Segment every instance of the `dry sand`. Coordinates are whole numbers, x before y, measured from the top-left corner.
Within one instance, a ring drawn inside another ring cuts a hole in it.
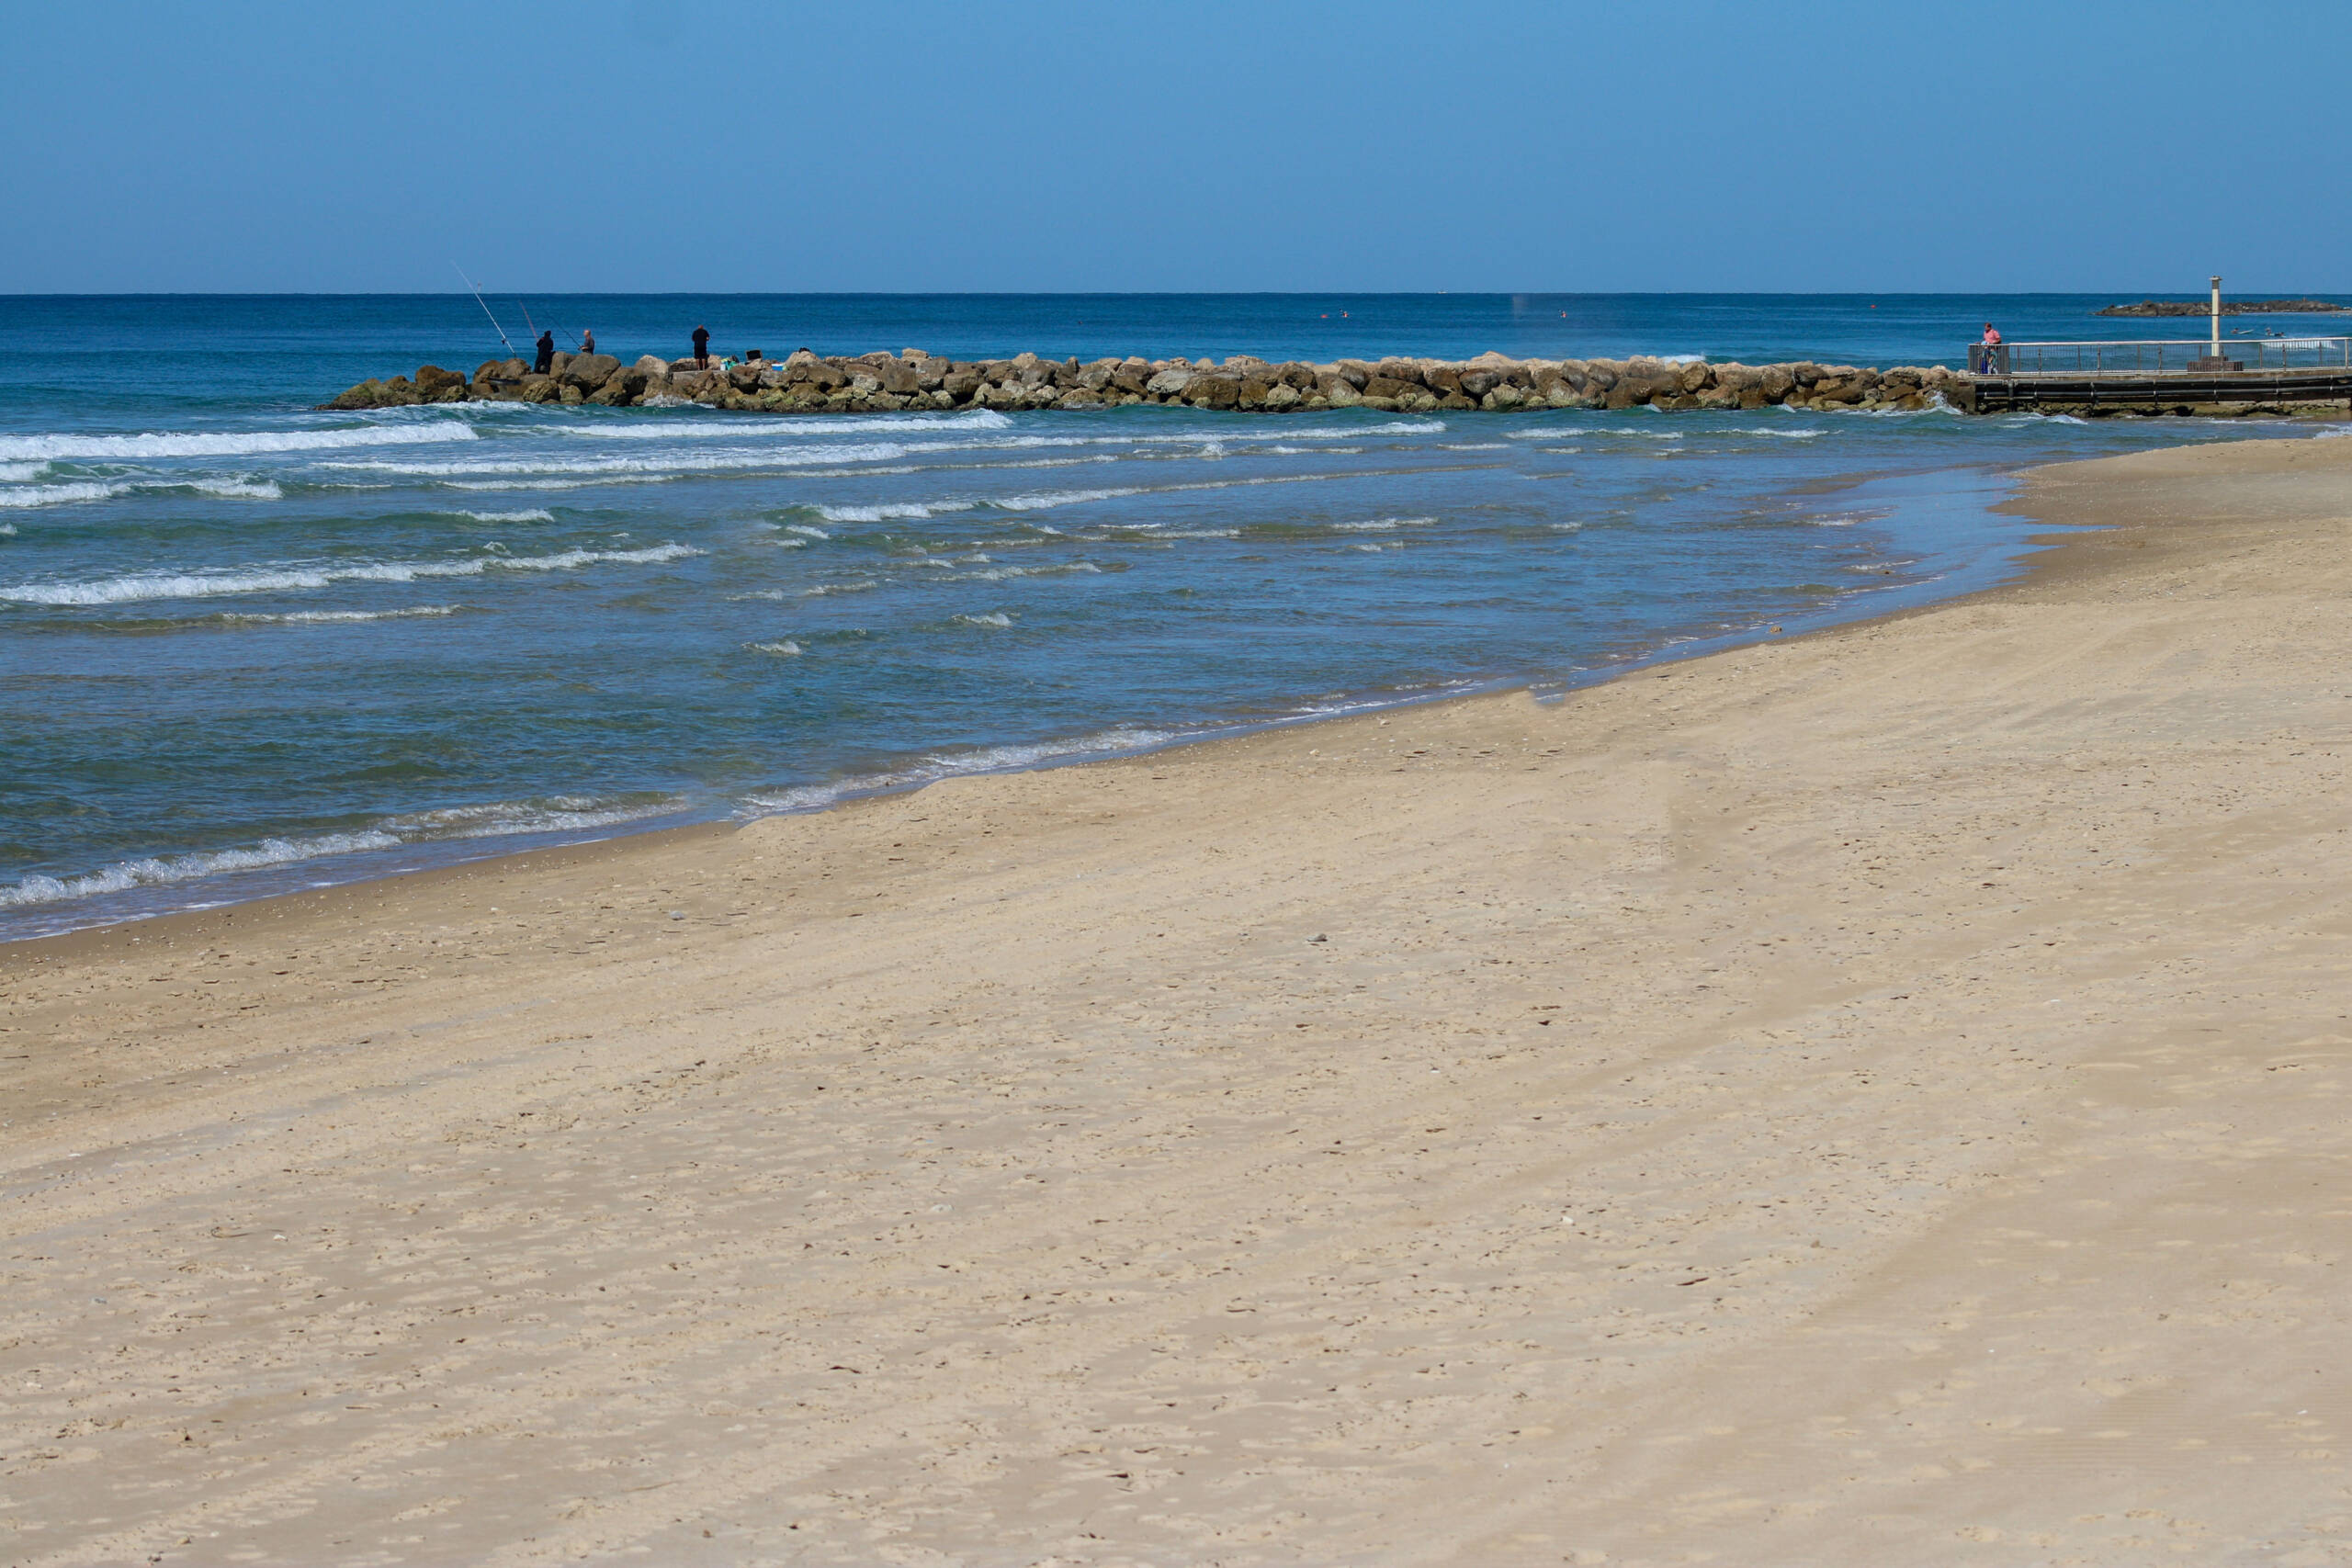
[[[2346,935],[2352,935],[2352,440],[2233,445],[2049,469],[2025,503],[2038,517],[2123,525],[2066,544],[2022,585],[1936,610],[1635,674],[1552,705],[1500,695],[1059,772],[963,780],[826,814],[529,858],[5,950],[6,1269],[0,1315],[0,1539],[12,1563],[1939,1563],[2345,1562],[2352,1554]]]

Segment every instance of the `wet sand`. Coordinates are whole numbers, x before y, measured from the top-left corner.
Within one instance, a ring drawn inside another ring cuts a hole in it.
[[[2352,1021],[2352,440],[2234,444],[2045,469],[2022,503],[2038,518],[2086,525],[2020,584],[1952,605],[1640,672],[1547,706],[1512,694],[1073,769],[956,781],[822,814],[542,854],[0,950],[0,1170],[6,1192],[0,1367],[0,1555],[11,1563],[1954,1563],[2342,1561],[2352,1549],[2352,1125],[2343,1114]]]

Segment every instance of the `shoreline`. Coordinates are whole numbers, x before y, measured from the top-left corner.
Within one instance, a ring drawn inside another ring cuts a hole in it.
[[[1048,772],[978,776],[681,840],[644,836],[186,917],[4,948],[12,1292],[0,1466],[17,1560],[477,1561],[1060,1561],[1979,1562],[2342,1549],[2351,1326],[2334,1289],[2352,1031],[2342,1021],[2346,715],[2352,444],[2288,441],[2179,448],[2036,469],[2011,508],[2053,530],[2019,579],[1972,595],[1627,673],[1543,705],[1518,693],[1458,699]]]
[[[607,833],[440,858],[432,852],[477,840],[427,840],[367,854],[419,862],[379,870],[361,869],[357,855],[289,861],[283,869],[325,875],[342,866],[356,874],[322,884],[232,896],[205,906],[101,915],[63,930],[0,936],[0,952],[97,931],[214,914],[379,883],[571,850],[732,829],[768,818],[820,815],[856,802],[916,793],[953,778],[1008,776],[1140,758],[1307,726],[1513,694],[1542,693],[1548,701],[1663,663],[1701,658],[1784,636],[1759,624],[1741,629],[1679,635],[1634,652],[1607,654],[1600,662],[1566,676],[1520,671],[1423,696],[1353,696],[1340,714],[1305,712],[1270,717],[1172,721],[1182,733],[1140,747],[1089,750],[1085,736],[1002,742],[1003,747],[1067,748],[1067,753],[1035,761],[965,769],[945,767],[928,777],[899,778],[921,768],[922,755],[899,761],[880,773],[813,784],[777,785],[771,793],[824,792],[828,797],[812,806],[748,808],[741,798],[655,814],[646,829],[615,823]],[[1791,637],[1953,603],[2022,579],[2054,536],[2028,536],[1986,550],[1912,583],[1852,590],[1843,602],[1782,619],[1804,628]],[[1875,486],[1920,479],[1945,479],[1953,494],[1987,483],[2016,482],[2016,475],[1997,465],[1925,471],[1861,472],[1808,483],[1798,493],[1851,496]],[[20,908],[67,910],[79,904],[186,886],[193,897],[208,886],[266,878],[279,867],[212,874],[122,890],[26,904]],[[1993,580],[1943,593],[1934,592],[1953,569]],[[2007,501],[1984,508],[1987,514],[2024,516]],[[248,846],[232,845],[223,850],[175,852],[190,855],[235,852]],[[1151,728],[1139,718],[1115,728]],[[77,874],[99,876],[110,866]]]

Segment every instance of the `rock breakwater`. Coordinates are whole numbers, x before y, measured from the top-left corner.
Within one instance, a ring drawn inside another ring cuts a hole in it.
[[[1007,359],[954,360],[916,350],[824,357],[804,348],[786,359],[709,366],[648,355],[626,366],[614,355],[557,354],[545,375],[520,359],[485,361],[469,377],[428,364],[411,377],[361,382],[322,407],[352,410],[477,401],[636,406],[687,403],[764,412],[876,412],[902,411],[1083,409],[1149,403],[1277,414],[1355,407],[1403,412],[1654,407],[1664,410],[1751,409],[1775,405],[1817,409],[1924,409],[1968,379],[1943,367],[1877,368],[1804,362],[1754,366],[1659,359],[1516,359],[1492,353],[1464,361],[1405,358],[1273,363],[1244,355],[1225,359],[1048,359],[1026,353]]]

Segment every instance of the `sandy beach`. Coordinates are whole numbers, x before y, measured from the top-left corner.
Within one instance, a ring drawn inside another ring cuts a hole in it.
[[[1292,1564],[2345,1562],[2352,1553],[2352,1295],[2346,1292],[2352,968],[2352,440],[2228,444],[2043,469],[2018,504],[2071,534],[2019,584],[1947,606],[1646,671],[1546,704],[1515,694],[1332,722],[1093,766],[954,781],[824,813],[564,851],[0,949],[6,1260],[0,1314],[0,1558],[11,1563]]]

